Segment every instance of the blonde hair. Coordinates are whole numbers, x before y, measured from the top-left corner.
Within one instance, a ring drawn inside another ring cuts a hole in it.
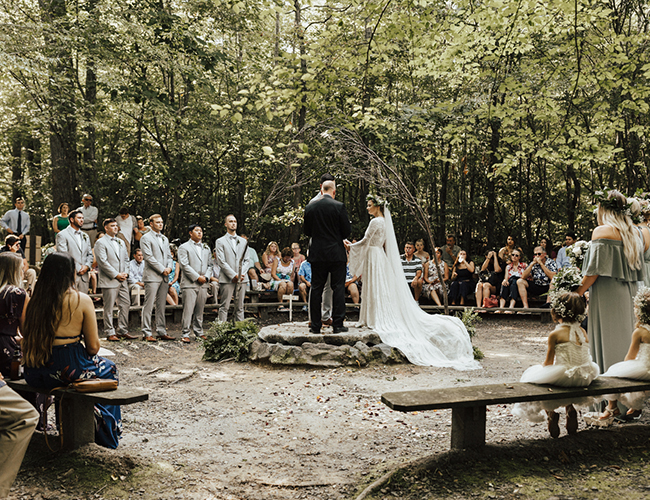
[[[275,256],[280,257],[281,255],[280,248],[277,242],[273,241],[270,241],[266,248],[266,249],[264,253],[266,254]],[[275,244],[276,248],[277,249],[275,253],[271,253],[270,248],[272,244]]]
[[[4,252],[0,254],[0,290],[8,286],[22,287],[22,259],[18,254],[11,252]]]
[[[601,225],[608,225],[619,230],[623,245],[624,253],[631,268],[636,270],[641,269],[642,262],[639,256],[639,246],[640,244],[637,231],[630,217],[620,210],[613,210],[599,203],[598,208],[598,220]],[[610,191],[609,198],[622,198],[623,203],[627,205],[627,200],[619,191]]]

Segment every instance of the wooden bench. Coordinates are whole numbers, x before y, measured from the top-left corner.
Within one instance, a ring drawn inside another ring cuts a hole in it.
[[[451,449],[479,449],[485,445],[486,427],[486,405],[509,404],[521,402],[559,400],[601,395],[650,390],[650,383],[641,381],[607,377],[599,377],[587,388],[563,387],[525,383],[499,384],[391,392],[383,394],[381,399],[384,404],[396,411],[407,412],[452,408]]]
[[[62,388],[50,392],[60,400],[60,415],[63,437],[63,449],[71,450],[95,441],[94,405],[98,403],[108,405],[127,405],[148,400],[148,393],[141,389],[127,388],[120,386],[116,390],[112,391],[93,393],[81,393],[69,388]],[[30,387],[24,380],[6,380],[7,385],[19,393],[34,393],[51,394],[47,389]]]

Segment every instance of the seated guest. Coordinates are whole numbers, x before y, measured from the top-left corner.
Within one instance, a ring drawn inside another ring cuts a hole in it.
[[[309,293],[311,286],[312,273],[311,272],[311,264],[305,260],[301,265],[298,272],[299,286],[298,285],[299,295],[302,302],[308,302]],[[304,311],[308,311],[308,306],[304,305],[302,309]]]
[[[95,256],[94,246],[92,250],[93,262],[91,267],[88,272],[89,280],[89,289],[90,293],[95,294],[97,293],[98,281],[98,263]],[[106,234],[102,231],[97,232],[96,241],[102,238]],[[99,297],[94,297],[92,300],[96,302],[100,300]]]
[[[544,236],[539,239],[541,240],[540,241],[539,246],[542,247],[542,248],[549,258],[554,259],[556,258],[557,254],[553,248],[552,242],[550,238]]]
[[[53,253],[44,261],[40,277],[35,287],[33,297],[26,309],[22,344],[25,381],[31,386],[51,389],[69,384],[79,379],[98,378],[117,380],[116,363],[96,355],[100,347],[94,304],[87,295],[75,290],[75,262],[68,253]],[[95,440],[97,444],[116,449],[121,433],[121,412],[119,406],[111,406],[95,403]]]
[[[5,245],[0,248],[0,253],[8,252],[17,254],[22,260],[22,267],[23,277],[26,281],[25,289],[31,296],[36,280],[36,271],[30,268],[27,260],[21,247],[21,240],[14,235],[9,234],[5,239]],[[22,278],[19,287],[23,288]]]
[[[516,245],[516,241],[513,236],[509,235],[507,238],[507,242],[505,246],[500,249],[498,253],[498,257],[507,264],[510,264],[511,260],[511,255],[514,250],[517,250],[521,256],[523,253],[522,249]]]
[[[425,246],[424,239],[421,238],[415,241],[415,251],[414,255],[422,261],[423,266],[429,261],[431,257],[430,257],[429,253],[424,250]]]
[[[12,484],[19,470],[32,435],[39,419],[39,415],[32,405],[6,385],[1,374],[0,377],[0,498],[8,498]]]
[[[484,299],[497,294],[498,288],[500,287],[505,275],[505,263],[498,256],[496,251],[491,250],[486,254],[485,259],[481,267],[479,277],[479,282],[476,289],[476,303],[477,307],[485,307],[484,303]]]
[[[259,276],[263,271],[259,259],[257,252],[249,245],[248,251],[249,255],[249,264],[248,275],[250,280],[259,280]],[[241,237],[248,241],[248,237],[244,234],[240,234]],[[253,287],[251,284],[251,290]]]
[[[405,253],[400,256],[405,277],[410,287],[416,301],[418,301],[423,288],[422,269],[422,261],[414,255],[415,249],[414,243],[408,240],[405,244]]]
[[[528,308],[528,296],[538,296],[547,293],[550,287],[551,281],[557,272],[557,265],[553,259],[548,258],[542,247],[537,246],[534,250],[534,257],[523,273],[521,277],[517,282],[518,290],[524,308]]]
[[[461,249],[456,243],[456,239],[454,235],[450,234],[451,235],[447,235],[446,241],[446,245],[442,248],[443,254],[443,261],[447,264],[450,269],[454,266],[458,255]]]
[[[273,261],[281,259],[281,255],[278,244],[275,241],[271,241],[262,255],[261,260],[261,265],[265,273],[271,273],[272,271]]]
[[[142,250],[138,248],[134,254],[134,258],[129,263],[129,269],[127,281],[129,285],[132,296],[132,303],[135,304],[134,294],[132,293],[135,288],[139,292],[140,290],[144,290],[144,280],[143,282],[144,264]]]
[[[573,232],[567,232],[565,235],[565,239],[564,246],[561,247],[558,252],[556,262],[558,269],[571,266],[571,263],[567,255],[567,248],[572,245],[577,241],[577,235]]]
[[[474,290],[473,274],[475,269],[474,263],[468,259],[467,254],[465,250],[461,250],[458,254],[456,261],[451,271],[450,300],[453,305],[465,305],[466,299]]]
[[[305,256],[301,253],[301,248],[299,243],[294,242],[291,246],[291,249],[293,253],[292,258],[296,267],[296,269],[300,269],[300,267],[305,260],[306,260]]]
[[[506,270],[500,293],[500,308],[504,308],[507,300],[510,300],[509,308],[514,308],[517,299],[519,299],[519,295],[517,281],[522,275],[527,266],[520,261],[522,253],[518,249],[514,249],[510,254],[511,262],[506,266]]]
[[[209,282],[210,286],[209,288],[209,292],[212,296],[214,305],[219,303],[218,298],[220,288],[219,281],[220,267],[216,258],[216,253],[213,249],[212,256],[212,264],[208,271]]]
[[[169,288],[166,300],[168,305],[178,305],[181,291],[179,282],[180,274],[180,266],[177,259],[177,253],[178,249],[175,244],[170,244],[170,258],[166,266],[172,270],[168,276],[168,282]]]
[[[134,238],[131,249],[134,254],[136,249],[140,248],[140,240],[144,235],[150,231],[150,227],[146,226],[143,217],[137,214],[136,219],[136,226],[133,230],[133,234]]]
[[[296,267],[293,262],[292,257],[293,253],[289,247],[285,247],[282,251],[280,260],[274,260],[271,271],[272,279],[272,289],[277,291],[278,302],[283,302],[283,295],[292,294],[293,292],[293,284],[295,280]],[[289,309],[284,306],[279,306],[278,311],[286,311]]]
[[[442,251],[440,247],[436,247],[435,251],[442,274],[442,280],[440,277],[437,266],[434,259],[429,260],[424,267],[424,282],[422,294],[427,298],[434,301],[437,305],[442,306],[441,298],[446,291],[446,282],[449,281],[450,270],[446,263],[442,260]]]
[[[359,276],[354,275],[350,274],[349,265],[346,265],[346,276],[345,287],[346,293],[351,297],[353,304],[359,304],[360,300],[360,287]]]
[[[20,341],[22,337],[19,331],[23,331],[23,324],[26,306],[30,302],[26,292],[22,287],[23,262],[18,253],[10,252],[0,253],[0,373],[6,378],[11,378],[11,364],[15,353],[20,351]]]

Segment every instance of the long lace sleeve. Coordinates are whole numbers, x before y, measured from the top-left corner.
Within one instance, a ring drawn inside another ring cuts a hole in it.
[[[363,266],[366,259],[367,250],[369,246],[383,246],[385,238],[385,229],[383,217],[378,217],[371,220],[364,236],[361,240],[351,245],[350,250],[350,263],[349,261],[350,272],[354,275],[360,276],[363,271]]]

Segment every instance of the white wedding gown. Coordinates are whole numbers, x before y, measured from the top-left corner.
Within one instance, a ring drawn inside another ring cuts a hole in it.
[[[400,350],[412,364],[427,366],[450,367],[460,370],[481,369],[480,364],[474,359],[472,346],[466,328],[458,318],[442,315],[431,315],[422,310],[412,296],[403,273],[390,213],[386,207],[385,216],[372,219],[362,240],[350,246],[350,270],[353,275],[361,276],[363,281],[359,326],[367,326],[377,333],[383,342]]]

